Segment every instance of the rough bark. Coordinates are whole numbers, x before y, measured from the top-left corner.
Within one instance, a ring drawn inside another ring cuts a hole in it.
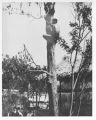
[[[55,49],[56,43],[55,42],[51,42],[51,43],[47,41],[47,58],[48,72],[52,74],[54,76],[48,76],[48,83],[49,81],[48,85],[49,99],[49,103],[50,115],[58,116],[58,112],[59,114],[58,109],[59,111],[58,106],[58,100],[57,85],[57,78],[56,74],[55,59]]]

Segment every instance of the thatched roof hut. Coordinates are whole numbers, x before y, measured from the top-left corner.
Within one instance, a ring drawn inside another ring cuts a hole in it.
[[[71,86],[72,82],[72,74],[71,65],[68,57],[65,57],[61,62],[59,65],[58,64],[56,70],[57,74],[57,78],[59,82],[60,80],[60,86],[58,90],[60,90],[62,92],[71,92],[72,84]],[[74,91],[79,91],[77,92],[81,91],[82,87],[84,86],[82,86],[82,82],[84,79],[87,84],[86,88],[88,92],[89,91],[92,91],[92,65],[90,65],[89,69],[82,71],[80,75],[79,80],[76,86],[76,90]],[[80,57],[78,60],[77,58],[76,64],[74,70],[75,74],[74,72],[75,81],[78,73],[78,72],[81,61]]]
[[[72,73],[72,68],[70,63],[70,61],[68,57],[65,57],[61,62],[59,65],[57,65],[57,67],[56,67],[57,77],[58,77],[58,79],[62,81],[62,80],[66,80],[67,78],[70,78]],[[79,67],[81,62],[81,59],[80,58],[79,59],[78,58],[75,65],[74,72],[75,72],[75,76],[76,76],[76,74],[78,73]],[[92,73],[92,65],[90,65],[89,70],[87,71],[89,73],[91,72]],[[61,80],[61,79],[63,79]],[[86,71],[85,72],[86,72]]]
[[[60,64],[58,66],[57,64],[56,71],[58,76],[66,77],[64,76],[69,75],[73,72],[72,71],[70,62],[69,57],[64,57]],[[79,68],[80,64],[80,61],[82,60],[78,59],[77,58],[76,64],[74,70],[74,72],[77,72]]]

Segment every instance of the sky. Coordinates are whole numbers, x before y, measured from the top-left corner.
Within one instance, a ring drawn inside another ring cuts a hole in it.
[[[19,52],[23,50],[23,45],[25,44],[28,50],[31,54],[32,55],[35,62],[37,64],[42,66],[47,64],[47,55],[46,44],[46,40],[42,37],[45,33],[46,35],[45,26],[46,26],[44,18],[40,19],[35,19],[31,17],[26,16],[17,14],[14,14],[10,15],[3,12],[2,17],[2,32],[3,30],[2,37],[2,51],[4,55],[7,54],[12,57],[13,56],[15,55]],[[56,3],[55,8],[55,13],[54,17],[58,19],[58,23],[60,28],[60,36],[63,38],[69,43],[70,39],[69,33],[71,30],[70,25],[69,27],[69,22],[72,21],[73,21],[72,10],[72,5],[73,4],[65,2],[67,3],[62,2],[64,3]],[[64,56],[66,55],[66,52],[57,44],[55,51],[56,57],[56,64],[59,64]],[[32,14],[34,15],[38,15],[38,8],[33,6],[32,9]],[[44,15],[44,10],[42,10],[42,14]],[[24,9],[27,9],[25,4]],[[16,3],[16,8],[18,5],[18,3]],[[3,4],[4,6],[4,3]]]

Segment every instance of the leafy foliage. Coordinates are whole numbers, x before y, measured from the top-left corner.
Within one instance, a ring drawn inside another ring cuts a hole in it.
[[[84,59],[82,65],[82,67],[88,69],[89,67],[92,63],[92,36],[88,41],[87,39],[86,45],[87,43],[86,48],[86,49],[83,53]]]
[[[30,70],[41,70],[40,66],[36,68],[32,67],[30,64],[26,63],[26,60],[19,57],[19,58],[16,56],[11,58],[7,55],[3,58],[2,63],[2,85],[4,89],[19,89],[20,93],[21,92],[27,91],[28,87],[28,83],[31,83],[34,90],[36,90],[37,89],[37,85],[38,85],[38,89],[41,89],[41,91],[42,91],[45,85],[45,83],[43,79],[46,79],[45,78],[45,77],[43,78],[43,74],[42,77],[42,81],[41,79],[41,81],[38,81],[40,73],[41,74],[43,73],[33,72]],[[45,66],[41,69],[46,70],[46,66]]]
[[[58,42],[57,40],[58,43],[61,47],[62,48],[66,50],[68,53],[70,49],[70,47],[69,46],[65,40],[61,38],[59,38]]]
[[[87,5],[85,4],[87,3],[77,2],[76,1],[74,9],[75,15],[75,22],[70,22],[69,26],[70,25],[72,28],[73,26],[73,29],[70,33],[70,34],[72,37],[72,43],[75,47],[74,47],[73,51],[76,47],[77,46],[79,46],[82,41],[84,40],[84,36],[85,36],[87,32],[91,32],[92,30],[91,19],[92,21],[92,12],[91,14],[92,11],[91,6]]]

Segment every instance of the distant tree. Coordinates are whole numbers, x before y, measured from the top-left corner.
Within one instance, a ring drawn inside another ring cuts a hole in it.
[[[74,91],[75,89],[80,80],[79,81],[81,74],[82,76],[82,73],[86,70],[88,71],[90,64],[91,66],[92,60],[92,35],[91,37],[92,29],[92,11],[91,4],[93,3],[87,3],[79,2],[75,2],[77,3],[72,3],[74,12],[73,14],[75,22],[74,20],[74,22],[70,22],[70,26],[73,28],[71,32],[70,31],[71,39],[72,47],[70,48],[65,40],[61,38],[59,42],[62,48],[63,47],[68,53],[69,55],[70,53],[70,62],[72,70],[72,97],[71,102],[70,115],[73,115],[74,111],[73,110]],[[77,77],[74,77],[76,64],[78,58],[78,54],[80,56],[81,54],[81,59],[78,72],[77,75]],[[76,115],[80,115],[79,114],[80,109],[78,109],[78,114]],[[83,84],[84,82],[86,80],[83,80]],[[84,89],[86,87],[82,88]],[[87,85],[83,85],[85,86]],[[80,108],[80,106],[78,107]]]
[[[11,59],[7,54],[3,59],[2,62],[2,84],[3,88],[7,89],[5,88],[10,89],[14,89],[16,85],[16,77],[18,77],[14,74],[16,70],[16,68],[13,63],[14,58]]]
[[[27,86],[25,85],[29,83],[28,82],[32,81],[33,78],[34,80],[35,75],[31,74],[30,70],[29,72],[29,68],[30,66],[32,70],[32,67],[29,65],[25,63],[24,59],[19,58],[15,57],[17,56],[10,58],[8,55],[4,57],[2,61],[2,84],[3,88],[8,89],[19,89],[23,87],[26,91],[27,87],[26,89]]]

